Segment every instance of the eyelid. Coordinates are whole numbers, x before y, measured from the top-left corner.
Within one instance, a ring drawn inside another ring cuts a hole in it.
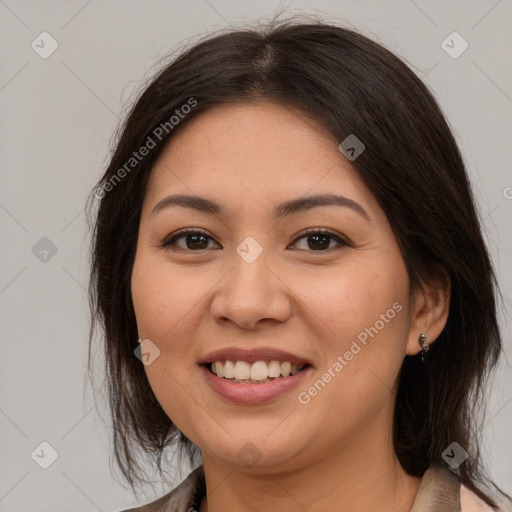
[[[321,227],[317,228],[313,227],[314,228],[307,228],[301,231],[294,236],[294,241],[298,240],[306,235],[319,233],[328,235],[332,238],[339,241],[345,245],[352,246],[352,243],[347,237],[340,234],[333,230],[326,228]],[[322,252],[321,250],[317,252]]]
[[[336,241],[340,247],[346,246],[353,247],[353,243],[346,237],[334,231],[327,228],[317,227],[311,227],[305,229],[294,235],[292,245],[309,234],[326,234]],[[164,249],[170,246],[176,246],[175,242],[176,240],[189,234],[201,234],[214,241],[217,245],[221,245],[207,231],[201,228],[184,228],[166,237],[162,243],[158,245]],[[319,253],[328,253],[332,252],[333,248],[323,251],[312,251],[302,250],[302,252]],[[201,252],[208,249],[190,250],[178,248],[186,252]]]
[[[205,236],[209,238],[219,245],[213,236],[212,236],[205,230],[201,228],[184,228],[173,233],[166,237],[160,245],[160,247],[165,248],[171,245],[175,245],[174,241],[188,234],[200,234]],[[200,250],[195,251],[188,251],[191,252],[200,252]]]

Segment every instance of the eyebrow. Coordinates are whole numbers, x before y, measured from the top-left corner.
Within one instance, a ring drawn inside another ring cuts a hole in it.
[[[356,212],[370,222],[370,217],[364,208],[358,203],[348,197],[332,194],[320,194],[302,197],[284,202],[274,207],[272,213],[273,217],[279,219],[298,213],[302,213],[318,207],[333,206],[340,206],[349,208]],[[177,206],[193,209],[208,214],[220,216],[226,216],[226,211],[224,206],[212,200],[203,197],[187,195],[170,195],[158,202],[152,210],[150,217],[153,217],[161,211],[170,207]]]

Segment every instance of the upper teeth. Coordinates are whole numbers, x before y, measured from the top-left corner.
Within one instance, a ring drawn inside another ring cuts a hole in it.
[[[227,360],[225,361],[216,361],[212,363],[212,372],[218,376],[231,379],[243,380],[247,379],[256,380],[264,380],[268,378],[276,378],[280,376],[286,377],[297,374],[305,365],[300,366],[289,362],[270,361],[268,365],[265,361],[258,361],[251,364],[245,361],[233,361]]]

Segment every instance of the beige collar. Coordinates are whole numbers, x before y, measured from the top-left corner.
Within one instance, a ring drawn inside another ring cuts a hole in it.
[[[460,481],[456,475],[449,470],[441,466],[433,466],[429,467],[423,476],[417,493],[410,512],[460,512]]]

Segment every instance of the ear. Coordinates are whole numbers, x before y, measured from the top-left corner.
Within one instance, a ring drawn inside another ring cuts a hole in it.
[[[445,326],[448,318],[449,310],[451,286],[451,281],[447,272],[443,267],[436,265],[432,270],[427,278],[422,281],[422,286],[417,289],[414,293],[414,299],[406,351],[406,355],[415,355],[421,351],[421,347],[418,340],[421,333],[426,333],[431,344],[438,338]]]

